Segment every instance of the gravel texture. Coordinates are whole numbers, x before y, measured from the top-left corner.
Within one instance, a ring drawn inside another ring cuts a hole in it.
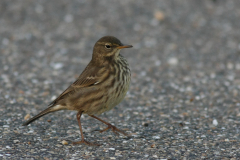
[[[127,159],[240,159],[240,102],[239,98],[240,90],[240,9],[240,0],[235,0],[166,0],[155,1],[151,0],[98,1],[92,0],[55,1],[43,0],[39,1],[25,0],[18,1],[0,0],[0,127],[0,159]],[[118,37],[123,43],[131,44],[135,47],[121,52],[127,58],[132,70],[132,80],[130,90],[124,101],[112,110],[99,116],[129,133],[130,137],[114,135],[111,131],[100,134],[94,130],[104,129],[105,125],[85,115],[82,119],[84,134],[87,140],[103,144],[99,147],[82,145],[74,146],[70,142],[79,140],[80,136],[76,118],[76,112],[66,111],[60,111],[45,116],[26,127],[21,126],[24,121],[46,108],[49,103],[74,81],[91,59],[92,48],[96,41],[104,35],[112,35]]]

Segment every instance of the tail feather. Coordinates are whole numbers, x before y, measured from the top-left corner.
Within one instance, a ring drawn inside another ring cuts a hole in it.
[[[64,109],[62,106],[58,105],[54,106],[52,106],[46,109],[30,119],[24,123],[23,122],[22,126],[26,126],[34,121],[47,114],[53,112]]]

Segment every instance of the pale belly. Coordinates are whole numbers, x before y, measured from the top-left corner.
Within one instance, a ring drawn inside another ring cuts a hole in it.
[[[93,112],[89,114],[100,114],[104,112],[108,111],[112,109],[121,102],[124,98],[129,88],[131,75],[130,76],[130,72],[129,75],[125,77],[124,78],[123,76],[124,80],[120,81],[116,83],[115,83],[114,87],[112,87],[104,94],[103,99],[102,103],[98,106],[96,106],[95,105],[95,110],[90,109],[91,107],[89,109],[88,111],[92,111]]]
[[[127,92],[129,88],[130,80],[130,76],[124,85],[123,83],[116,84],[114,88],[109,92],[105,95],[105,96],[109,97],[105,104],[99,108],[99,112],[95,114],[100,114],[104,112],[108,111],[112,109],[122,101],[126,95]],[[120,87],[120,89],[117,89],[117,87]]]
[[[107,103],[108,106],[106,106],[107,110],[105,111],[109,111],[110,110],[121,102],[124,98],[125,97],[129,87],[129,83],[127,86],[123,87],[123,88],[120,94],[119,95],[115,95],[113,98],[109,99],[109,101]]]

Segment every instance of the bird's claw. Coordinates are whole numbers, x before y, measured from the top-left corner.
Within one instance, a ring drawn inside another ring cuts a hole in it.
[[[119,133],[124,134],[122,135],[128,136],[128,134],[114,126],[110,124],[108,124],[108,127],[104,129],[99,131],[101,133],[107,131],[107,130],[112,129],[113,133],[116,133],[114,134],[119,135]]]
[[[78,145],[83,143],[90,146],[100,146],[100,144],[92,143],[85,140],[80,140],[82,141],[72,142],[73,145]]]

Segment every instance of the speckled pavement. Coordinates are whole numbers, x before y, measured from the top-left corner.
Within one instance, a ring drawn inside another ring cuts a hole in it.
[[[185,0],[149,1],[139,0],[110,1],[104,0],[98,1],[90,0],[52,1],[44,0],[38,1],[24,0],[18,1],[0,0],[0,7],[0,159],[142,159],[228,159],[235,160],[240,159],[240,27],[240,0],[203,0],[199,1]],[[104,35],[112,35],[118,37],[123,43],[132,44],[134,48],[120,52],[128,59],[132,72],[132,80],[130,89],[124,101],[112,110],[99,116],[127,132],[131,136],[114,135],[111,131],[100,133],[95,130],[104,129],[105,125],[86,115],[81,119],[86,140],[102,144],[100,147],[81,145],[75,146],[70,143],[80,139],[80,135],[75,112],[67,111],[56,112],[45,116],[26,127],[21,126],[24,121],[46,108],[49,103],[74,81],[91,59],[92,49],[96,41]]]

